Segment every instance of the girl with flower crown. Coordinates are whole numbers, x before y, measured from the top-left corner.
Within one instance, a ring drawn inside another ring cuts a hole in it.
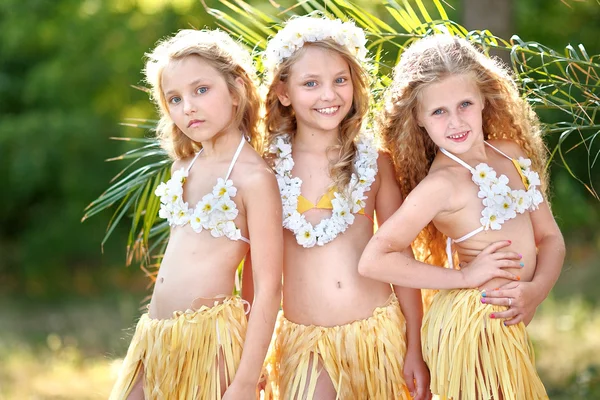
[[[361,130],[368,109],[369,91],[367,74],[363,65],[367,55],[364,32],[352,23],[310,16],[292,18],[268,43],[263,60],[272,76],[266,99],[266,120],[268,156],[276,173],[283,205],[284,257],[283,310],[276,329],[276,336],[268,361],[267,398],[298,399],[409,399],[409,389],[419,399],[429,399],[429,375],[421,356],[420,331],[422,312],[420,290],[402,289],[360,276],[357,267],[362,250],[373,234],[375,213],[380,226],[401,203],[401,195],[395,179],[391,160],[377,149],[372,134]]]
[[[254,148],[260,147],[258,129],[260,101],[254,82],[255,75],[250,55],[222,31],[184,30],[162,42],[149,54],[144,71],[161,116],[157,132],[164,146],[174,158],[171,180],[155,189],[161,203],[159,215],[171,225],[170,237],[156,280],[148,311],[140,319],[110,399],[167,399],[228,400],[256,398],[256,387],[273,330],[281,298],[281,277],[283,240],[281,226],[281,202],[274,174]],[[232,296],[237,268],[247,254],[252,254],[255,288],[252,314],[246,318],[249,304],[237,296]],[[270,218],[264,218],[264,209],[270,210]]]
[[[422,327],[423,353],[431,372],[431,390],[442,399],[478,400],[483,399],[548,399],[546,392],[535,369],[533,350],[525,328],[532,315],[524,316],[506,309],[526,297],[534,299],[534,309],[548,293],[559,275],[565,253],[563,239],[543,194],[547,177],[542,173],[546,160],[539,122],[530,107],[520,95],[509,73],[498,61],[488,58],[467,41],[447,35],[435,35],[416,42],[404,52],[395,70],[382,122],[384,139],[392,153],[405,201],[369,242],[360,261],[359,271],[366,276],[415,288],[441,289],[433,298]],[[441,268],[419,262],[405,253],[416,238],[415,247],[424,250],[430,264],[441,265],[447,259],[450,268]],[[487,295],[502,287],[504,295],[530,292],[527,296],[503,297],[489,304]],[[469,265],[454,270],[453,247],[460,262]]]

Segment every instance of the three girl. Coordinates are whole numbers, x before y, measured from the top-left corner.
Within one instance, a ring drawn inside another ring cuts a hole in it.
[[[429,376],[421,355],[420,332],[422,309],[420,291],[396,287],[361,276],[358,272],[358,263],[363,250],[373,234],[375,221],[380,225],[402,204],[390,157],[377,150],[372,133],[363,129],[369,101],[369,79],[364,67],[367,55],[365,33],[352,23],[311,16],[292,18],[268,43],[264,61],[272,76],[266,98],[266,139],[270,160],[276,173],[283,203],[284,251],[283,284],[283,312],[278,323],[274,347],[269,362],[267,395],[287,399],[409,399],[409,389],[417,399],[429,399]]]
[[[254,73],[250,55],[226,34],[219,31],[184,30],[160,43],[149,55],[144,72],[162,117],[156,133],[174,158],[171,179],[157,188],[156,195],[161,198],[160,217],[166,218],[171,227],[170,237],[157,277],[148,312],[141,317],[110,399],[249,399],[254,394],[272,333],[280,303],[282,252],[281,203],[274,174],[249,142],[259,149],[260,137],[257,127],[260,103],[254,81]],[[232,296],[237,268],[248,252],[252,255],[256,286],[252,313],[247,320],[248,305],[236,296]],[[269,211],[269,218],[264,218],[265,209]]]
[[[186,30],[160,43],[148,57],[145,73],[161,115],[157,133],[174,158],[171,179],[155,191],[161,202],[160,216],[170,221],[171,234],[147,313],[140,320],[110,399],[142,398],[223,399],[253,398],[279,306],[283,264],[283,307],[268,364],[267,397],[287,399],[430,399],[429,374],[422,353],[432,373],[431,389],[443,399],[547,399],[535,369],[532,352],[523,321],[501,322],[513,297],[503,306],[485,304],[489,292],[511,282],[540,280],[551,287],[564,258],[564,243],[543,195],[546,176],[540,175],[545,161],[539,124],[506,71],[464,40],[441,35],[421,40],[404,52],[396,70],[381,130],[394,162],[376,147],[375,135],[364,128],[370,96],[364,32],[351,23],[309,16],[292,19],[268,44],[264,59],[272,77],[266,99],[266,146],[273,173],[259,155],[261,136],[257,129],[259,102],[250,56],[223,32]],[[254,289],[252,311],[247,319],[248,304],[232,294],[237,267],[245,257],[252,260]],[[413,240],[434,265],[453,264],[452,242],[460,261],[470,264],[462,269],[445,269],[415,261],[410,247]],[[439,289],[423,322],[420,288]],[[380,230],[373,237],[375,217]]]
[[[497,318],[512,302],[511,296],[501,305],[487,306],[486,294],[514,281],[530,282],[538,275],[557,277],[563,262],[565,251],[563,239],[545,199],[546,177],[543,173],[545,155],[539,123],[532,110],[520,95],[508,72],[499,64],[481,53],[465,40],[445,35],[437,35],[418,41],[407,49],[396,67],[383,121],[383,136],[393,156],[405,200],[403,204],[378,231],[363,253],[359,269],[366,276],[409,287],[441,289],[434,298],[422,326],[423,354],[431,372],[431,389],[443,399],[547,399],[547,394],[535,370],[533,351],[523,322],[512,324]],[[462,269],[441,268],[415,261],[407,252],[415,238],[417,247],[425,249],[432,264],[441,265],[446,257],[449,265],[453,266],[453,247],[459,262],[470,264]]]

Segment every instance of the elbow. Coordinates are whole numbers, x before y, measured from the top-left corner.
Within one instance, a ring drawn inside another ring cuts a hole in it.
[[[363,253],[360,259],[358,266],[358,272],[361,276],[374,279],[376,274],[375,268],[376,269],[375,257],[370,254],[367,247]]]

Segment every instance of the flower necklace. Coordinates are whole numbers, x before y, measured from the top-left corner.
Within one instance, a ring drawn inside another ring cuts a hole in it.
[[[283,207],[283,227],[295,233],[297,243],[308,249],[316,245],[322,246],[336,238],[339,234],[344,232],[353,223],[355,218],[353,214],[364,208],[367,197],[363,194],[369,191],[378,171],[377,164],[378,152],[371,138],[361,134],[356,142],[357,150],[357,155],[354,162],[354,168],[349,185],[352,191],[348,197],[347,190],[341,193],[335,192],[332,201],[332,217],[321,220],[316,226],[305,220],[305,216],[297,212],[298,198],[301,193],[302,180],[298,177],[293,177],[291,172],[294,166],[292,155],[292,148],[289,135],[280,136],[271,147],[270,152],[276,155],[274,168],[279,186]]]

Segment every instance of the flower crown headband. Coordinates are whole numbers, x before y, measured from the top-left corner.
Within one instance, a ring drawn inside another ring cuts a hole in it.
[[[292,55],[306,43],[319,41],[327,39],[331,39],[340,45],[345,47],[362,63],[366,63],[368,50],[365,45],[366,39],[364,31],[356,26],[352,21],[343,22],[338,19],[333,19],[309,16],[303,16],[301,17],[293,18],[288,21],[283,29],[279,30],[275,36],[268,42],[264,57],[264,63],[267,69],[273,70],[286,59]]]

